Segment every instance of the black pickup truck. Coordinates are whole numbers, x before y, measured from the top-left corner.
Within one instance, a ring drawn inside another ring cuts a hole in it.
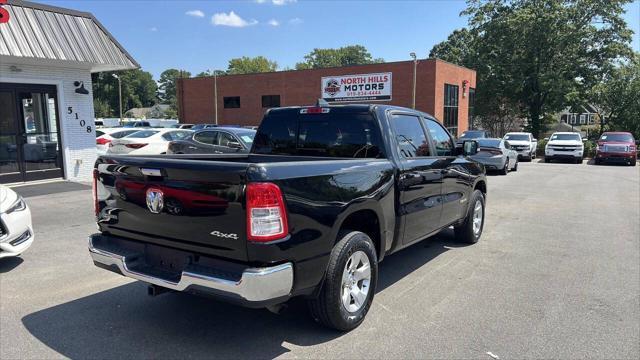
[[[94,173],[95,214],[100,232],[89,237],[89,250],[96,266],[151,284],[148,291],[153,295],[168,290],[209,295],[251,307],[266,307],[274,311],[291,297],[302,296],[308,298],[311,313],[317,321],[339,330],[351,330],[361,323],[370,307],[376,290],[378,263],[386,256],[451,226],[460,242],[478,242],[483,229],[486,183],[484,167],[466,158],[477,151],[477,142],[469,141],[457,149],[450,134],[430,115],[410,109],[383,105],[318,105],[272,109],[265,114],[249,154],[229,155],[101,156],[96,163]]]

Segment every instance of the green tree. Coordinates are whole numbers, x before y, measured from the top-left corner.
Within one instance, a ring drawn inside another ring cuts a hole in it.
[[[636,139],[640,139],[640,122],[639,118],[640,110],[640,102],[637,97],[640,92],[640,53],[636,53],[630,61],[620,64],[620,66],[614,69],[599,83],[595,85],[590,93],[590,100],[598,108],[601,113],[599,115],[605,118],[605,122],[601,122],[600,132],[606,129],[621,131],[628,131],[633,133]]]
[[[160,78],[158,82],[159,85],[158,90],[158,97],[161,103],[176,106],[177,87],[176,86],[178,78],[188,78],[191,76],[190,72],[184,70],[172,69],[167,69],[161,73]]]
[[[311,69],[355,65],[359,65],[385,62],[382,58],[374,58],[363,45],[351,45],[346,47],[323,49],[316,48],[311,52],[304,56],[304,61],[296,64],[295,68],[299,70],[306,69]]]
[[[154,105],[157,101],[156,95],[157,89],[157,85],[150,73],[139,69],[114,72],[104,72],[92,74],[93,91],[94,99],[94,108],[96,117],[115,117],[119,116],[119,104],[118,81],[112,74],[118,74],[122,85],[122,99],[123,113],[132,108],[137,107],[146,107]]]
[[[463,14],[469,16],[470,31],[478,37],[477,49],[478,61],[489,66],[487,75],[504,78],[502,91],[513,101],[522,105],[528,118],[529,129],[536,137],[544,128],[544,120],[547,115],[559,111],[567,104],[567,94],[584,93],[612,69],[614,60],[630,55],[631,32],[622,17],[627,0],[594,0],[574,1],[552,0],[468,0],[468,5]]]
[[[107,99],[104,99],[98,98],[94,96],[94,113],[96,118],[105,118],[112,117],[113,115],[113,111],[108,102]]]
[[[476,93],[473,124],[489,131],[495,136],[501,136],[508,131],[520,130],[522,121],[521,106],[517,99],[513,99],[509,92],[511,79],[508,72],[500,71],[494,71],[502,64],[493,62],[493,58],[479,52],[483,48],[482,39],[474,32],[462,28],[452,32],[445,41],[437,44],[432,48],[429,54],[429,58],[436,58],[476,70]]]
[[[272,61],[262,56],[252,57],[248,57],[244,56],[240,58],[236,58],[229,60],[228,68],[226,73],[231,75],[236,74],[249,74],[254,73],[273,72],[277,70],[278,64],[274,61]]]
[[[465,28],[455,30],[448,36],[447,40],[434,45],[429,54],[429,58],[436,58],[455,64],[466,67],[475,68],[476,62],[476,57],[474,56],[476,52],[475,48],[477,45],[477,37]]]

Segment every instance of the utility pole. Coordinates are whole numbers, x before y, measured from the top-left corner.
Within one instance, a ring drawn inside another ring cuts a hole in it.
[[[411,52],[410,55],[413,59],[413,80],[412,101],[412,109],[415,109],[416,105],[416,94],[417,66],[417,57],[415,52]]]
[[[214,121],[215,119],[215,124],[218,125],[218,106],[217,87],[217,72],[214,68],[213,72],[214,74],[214,111],[215,115]]]
[[[119,113],[120,117],[119,124],[122,125],[123,123],[122,103],[122,94],[121,81],[120,77],[116,74],[112,74],[112,76],[118,80],[119,92]]]

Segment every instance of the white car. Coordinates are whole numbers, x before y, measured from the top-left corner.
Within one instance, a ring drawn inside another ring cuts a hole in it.
[[[18,256],[29,248],[33,242],[34,236],[30,210],[24,199],[12,190],[4,186],[0,185],[0,258],[14,256]]]
[[[193,131],[167,128],[154,128],[148,129],[140,130],[122,138],[112,140],[106,153],[111,154],[147,155],[165,154],[167,152],[169,143],[176,140],[182,140],[189,137]]]
[[[549,139],[545,148],[545,162],[550,162],[556,159],[566,159],[575,161],[577,163],[582,163],[583,160],[584,148],[583,140],[580,133],[570,132],[555,132]]]
[[[503,138],[505,140],[511,145],[511,149],[516,151],[518,154],[518,158],[530,161],[536,157],[537,145],[537,139],[535,139],[531,133],[523,132],[511,132],[506,134]]]
[[[118,139],[124,137],[133,133],[139,131],[139,129],[115,128],[102,128],[100,129],[96,129],[96,146],[98,155],[102,155],[106,154],[110,143],[115,139]]]

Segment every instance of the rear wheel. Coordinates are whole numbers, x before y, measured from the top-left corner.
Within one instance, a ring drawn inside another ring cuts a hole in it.
[[[600,159],[596,158],[594,161],[595,165],[601,165],[601,163],[602,163]]]
[[[507,175],[509,171],[509,160],[507,157],[507,159],[504,166],[503,167],[499,172],[501,175]]]
[[[478,242],[482,234],[484,222],[485,199],[483,193],[478,190],[474,190],[471,197],[470,207],[469,207],[468,212],[462,224],[454,227],[455,236],[458,241],[472,244]]]
[[[328,327],[343,331],[349,331],[360,325],[364,319],[372,303],[376,287],[378,266],[375,248],[368,234],[356,231],[340,232],[340,239],[333,249],[330,258],[322,288],[318,297],[309,301],[310,311],[315,320]]]

